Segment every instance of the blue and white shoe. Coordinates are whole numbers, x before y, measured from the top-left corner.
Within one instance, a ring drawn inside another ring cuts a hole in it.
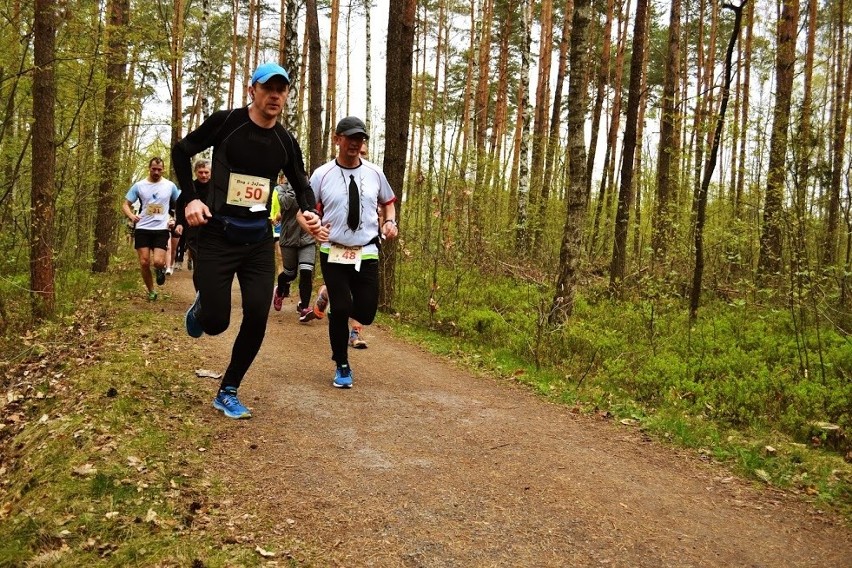
[[[204,332],[199,320],[201,311],[200,294],[198,291],[194,302],[187,311],[185,317],[185,325],[188,335],[194,338],[198,338],[202,336]]]
[[[337,367],[334,379],[332,385],[337,388],[352,388],[353,382],[352,371],[348,364],[344,364]]]
[[[230,386],[219,391],[213,402],[213,407],[223,412],[228,418],[237,419],[247,419],[252,417],[251,413],[239,400],[237,396],[237,388]]]

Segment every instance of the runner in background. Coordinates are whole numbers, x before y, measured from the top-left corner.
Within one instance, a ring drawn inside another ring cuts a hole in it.
[[[359,118],[350,116],[340,120],[335,129],[336,158],[316,169],[311,177],[311,187],[314,191],[323,214],[323,225],[328,231],[328,239],[321,238],[320,262],[331,307],[329,315],[329,340],[336,369],[332,384],[339,388],[351,388],[353,384],[352,372],[348,359],[350,316],[366,326],[374,320],[378,305],[378,245],[381,239],[392,239],[398,236],[395,205],[396,198],[385,175],[379,167],[362,158],[360,152],[364,142],[368,137],[364,123]],[[379,223],[379,208],[384,216],[384,223]]]
[[[311,310],[300,314],[299,322],[306,323],[315,319],[322,319],[329,304],[327,288],[324,284],[320,289],[317,296],[317,301]],[[357,349],[365,349],[369,346],[363,336],[363,325],[353,318],[350,318],[350,329],[348,343],[350,347]],[[366,160],[368,156],[367,140],[365,139],[362,143],[359,153],[362,159]],[[383,222],[381,212],[381,207],[378,208],[380,226]]]
[[[278,200],[278,212],[274,219],[281,225],[281,233],[279,242],[282,266],[282,271],[278,274],[276,286],[273,291],[272,302],[275,311],[281,311],[284,298],[289,297],[291,284],[298,276],[299,282],[299,301],[296,307],[300,319],[314,310],[310,305],[313,282],[313,275],[316,258],[316,241],[303,224],[304,220],[299,211],[294,190],[285,177],[279,176],[279,185],[275,187]]]
[[[148,292],[148,299],[152,301],[157,299],[158,293],[155,289],[151,271],[152,261],[156,274],[156,284],[162,286],[165,282],[166,250],[168,246],[169,234],[168,226],[169,220],[168,211],[179,198],[180,193],[174,183],[162,177],[165,162],[159,157],[154,157],[148,163],[148,177],[133,184],[126,195],[122,207],[123,213],[135,226],[134,241],[143,280]],[[137,200],[140,204],[139,213],[134,212],[133,205]]]

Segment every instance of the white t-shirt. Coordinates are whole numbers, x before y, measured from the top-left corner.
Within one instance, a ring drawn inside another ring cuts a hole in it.
[[[347,168],[339,165],[336,160],[326,163],[315,170],[310,179],[310,185],[321,208],[323,217],[322,224],[330,224],[329,242],[346,246],[363,246],[362,258],[378,258],[378,246],[368,243],[379,235],[378,206],[393,203],[396,198],[385,175],[378,166],[362,159],[359,167]],[[359,188],[360,202],[360,225],[354,232],[347,224],[349,205],[349,193],[350,175]],[[321,246],[321,251],[328,252],[330,244],[324,242]]]
[[[150,181],[146,178],[135,183],[127,193],[126,198],[131,204],[138,200],[140,204],[139,214],[141,218],[136,225],[136,229],[153,230],[164,230],[168,228],[170,202],[176,202],[180,194],[175,184],[168,179],[162,178],[156,183]]]

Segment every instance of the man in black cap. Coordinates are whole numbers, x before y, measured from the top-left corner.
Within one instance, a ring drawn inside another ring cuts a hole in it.
[[[280,171],[284,173],[294,188],[299,207],[312,232],[321,233],[319,217],[315,210],[315,198],[306,178],[302,153],[298,143],[277,121],[289,95],[290,83],[287,71],[275,63],[266,63],[259,66],[252,75],[249,91],[251,102],[247,107],[216,112],[172,148],[172,158],[180,186],[186,194],[185,217],[190,226],[200,226],[198,237],[198,260],[193,277],[198,291],[195,301],[186,314],[185,323],[188,334],[195,337],[220,334],[229,327],[231,312],[231,287],[235,274],[239,280],[242,298],[243,320],[232,350],[231,359],[212,405],[230,418],[249,418],[252,413],[237,399],[237,390],[261,346],[265,333],[275,273],[273,236],[269,219],[272,191]],[[191,157],[213,146],[210,188],[206,201],[198,199],[192,182]]]
[[[322,234],[320,252],[320,263],[332,310],[329,314],[329,338],[336,370],[332,385],[339,388],[351,388],[354,383],[348,359],[349,331],[348,322],[350,317],[367,326],[374,320],[378,303],[378,256],[380,239],[394,239],[398,234],[395,205],[396,198],[385,175],[379,167],[362,158],[360,154],[363,142],[369,138],[365,125],[359,118],[351,116],[340,120],[335,129],[336,159],[316,169],[311,177],[311,184],[323,214],[323,225],[328,232],[327,241]],[[379,212],[384,220],[380,227]]]

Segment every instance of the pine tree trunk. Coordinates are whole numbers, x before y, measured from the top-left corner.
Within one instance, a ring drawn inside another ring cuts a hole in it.
[[[232,36],[231,49],[228,100],[228,108],[233,108],[236,104],[236,83],[237,63],[238,41],[239,35],[238,31],[239,19],[239,0],[232,0]]]
[[[734,213],[736,219],[742,219],[742,206],[745,183],[747,140],[747,133],[748,129],[751,76],[751,71],[753,47],[755,1],[747,5],[746,24],[746,32],[743,67],[744,76],[742,88],[741,119],[740,129],[742,133],[740,141],[737,177],[734,199]]]
[[[784,0],[781,18],[778,22],[777,27],[776,90],[770,146],[769,163],[758,266],[758,276],[764,284],[781,271],[783,234],[783,206],[786,166],[786,160],[795,58],[796,31],[798,22],[799,4],[798,0]]]
[[[33,100],[31,217],[30,240],[30,282],[32,315],[35,320],[42,320],[51,317],[55,310],[55,271],[53,259],[55,202],[55,178],[56,150],[54,130],[55,124],[56,86],[55,75],[57,16],[55,2],[48,0],[36,0],[34,8],[34,67],[32,93]]]
[[[807,194],[810,178],[810,164],[816,142],[811,131],[813,76],[815,50],[817,15],[817,0],[808,0],[807,21],[807,48],[805,58],[803,95],[798,132],[796,138],[796,147],[798,155],[795,172],[794,212],[795,216],[793,249],[791,253],[792,269],[796,277],[797,287],[801,293],[804,283],[802,276],[806,268],[807,256],[806,245],[806,206]]]
[[[645,52],[643,48],[648,8],[648,0],[638,0],[634,25],[626,117],[620,183],[615,221],[614,240],[610,270],[610,291],[620,298],[625,272],[628,229],[633,194],[632,190],[633,170],[637,136],[638,120]]]
[[[681,23],[681,0],[672,0],[671,5],[663,89],[660,128],[660,143],[658,153],[656,188],[656,199],[652,233],[653,260],[660,263],[665,260],[673,233],[674,195],[678,182],[675,172],[675,164],[679,159],[679,134],[677,128],[676,106],[678,94],[678,82],[680,77],[681,50],[680,45]]]
[[[327,67],[327,76],[325,106],[325,124],[323,134],[323,153],[329,155],[329,145],[332,139],[332,123],[337,120],[337,103],[336,99],[337,81],[337,40],[339,24],[339,0],[331,0],[330,27],[330,34]]]
[[[390,3],[388,23],[386,85],[386,143],[385,154],[382,168],[397,197],[396,214],[401,224],[401,189],[404,185],[404,175],[406,168],[406,152],[408,147],[412,89],[413,53],[417,0],[398,0]],[[379,307],[386,311],[391,311],[395,293],[395,266],[398,244],[395,239],[384,244],[380,260],[380,276]]]
[[[595,62],[596,74],[596,87],[594,104],[592,112],[591,139],[587,159],[587,201],[591,200],[591,186],[596,156],[597,142],[599,137],[600,125],[606,88],[609,83],[610,71],[612,22],[614,11],[614,0],[606,0],[605,22],[600,40],[601,44],[601,53],[600,60]]]
[[[120,196],[124,193],[118,188],[120,167],[121,149],[126,112],[125,98],[127,94],[126,63],[128,59],[128,51],[126,33],[130,9],[129,0],[110,0],[107,5],[108,22],[105,33],[107,49],[106,60],[106,85],[104,95],[104,108],[100,129],[100,177],[95,228],[94,255],[92,272],[105,272],[109,264],[109,258],[115,246],[116,222]]]
[[[730,91],[732,68],[733,51],[738,37],[741,23],[743,4],[735,6],[726,3],[725,7],[735,11],[735,21],[727,49],[725,61],[725,73],[719,112],[712,142],[708,161],[705,166],[699,191],[696,197],[696,218],[694,232],[694,242],[696,259],[690,298],[690,318],[693,322],[696,318],[702,287],[702,281],[704,265],[704,229],[709,186],[715,169]]]
[[[835,62],[835,68],[834,95],[832,104],[831,169],[831,177],[828,190],[828,203],[826,229],[823,245],[823,266],[831,266],[837,262],[841,186],[844,173],[846,138],[848,115],[848,98],[845,94],[847,89],[843,86],[847,83],[844,71],[844,62],[846,58],[845,37],[847,32],[844,24],[845,18],[845,0],[839,0],[836,5],[837,23],[837,47],[834,54]],[[852,65],[852,57],[849,64]]]
[[[553,39],[553,9],[552,0],[542,0],[540,8],[540,28],[538,70],[534,116],[533,138],[530,175],[531,180],[529,212],[534,213],[546,207],[545,196],[549,194],[549,180],[545,179],[544,168],[547,149],[550,103],[550,75],[552,63]],[[539,248],[543,217],[534,214],[529,223],[532,232],[531,247],[526,251],[526,255],[534,255]]]
[[[571,15],[573,8],[573,0],[566,0],[564,8],[565,12],[560,40],[557,73],[550,124],[549,137],[547,144],[547,152],[543,175],[544,183],[542,187],[542,198],[539,202],[537,215],[541,222],[537,224],[538,232],[533,240],[536,244],[540,243],[540,236],[544,226],[544,220],[548,218],[548,206],[550,199],[550,187],[554,180],[554,170],[557,154],[557,149],[561,147],[560,138],[560,133],[562,109],[562,94],[568,60],[568,48],[570,44],[571,22]]]
[[[308,67],[309,75],[309,147],[310,163],[307,170],[311,173],[327,160],[322,125],[322,94],[321,71],[321,52],[317,6],[316,0],[306,0],[306,33],[309,43],[309,63]]]

